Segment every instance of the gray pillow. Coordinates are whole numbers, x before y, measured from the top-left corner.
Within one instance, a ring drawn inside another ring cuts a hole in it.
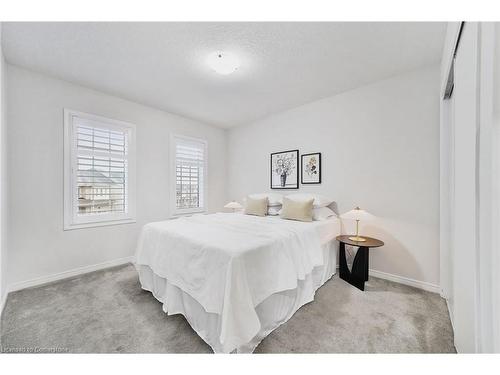
[[[259,199],[253,199],[249,197],[251,196],[247,196],[245,203],[245,208],[244,213],[250,215],[262,216],[266,216],[268,208],[268,199],[267,197]]]
[[[286,219],[302,221],[308,222],[312,221],[312,213],[314,198],[307,200],[297,201],[284,197],[283,200],[283,205],[280,216],[281,218]]]

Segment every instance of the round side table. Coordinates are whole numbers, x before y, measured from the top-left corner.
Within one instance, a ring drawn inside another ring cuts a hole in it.
[[[365,281],[367,281],[369,276],[369,249],[379,247],[384,245],[384,242],[374,238],[362,236],[367,241],[354,241],[348,238],[353,236],[351,235],[341,235],[336,237],[340,244],[339,247],[340,252],[339,255],[339,268],[340,278],[361,290],[364,290]],[[357,246],[358,250],[354,259],[351,270],[348,269],[345,250],[345,245]]]

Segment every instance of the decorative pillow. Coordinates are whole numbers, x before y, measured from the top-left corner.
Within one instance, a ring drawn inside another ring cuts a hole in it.
[[[253,199],[248,196],[245,202],[245,206],[244,213],[250,215],[262,216],[266,216],[267,211],[268,207],[268,199],[267,197],[260,199]]]
[[[322,207],[320,208],[313,208],[312,212],[313,220],[316,221],[321,221],[326,220],[330,217],[335,216],[337,216],[335,212],[329,208],[327,207]]]
[[[282,207],[281,205],[277,206],[269,206],[268,209],[267,215],[275,216],[280,214],[280,211]]]
[[[282,205],[282,201],[283,195],[276,193],[259,193],[255,194],[251,194],[247,196],[253,199],[257,199],[268,198],[268,206],[277,206]]]
[[[313,203],[314,199],[310,199],[306,201],[298,201],[290,199],[284,196],[283,201],[283,205],[280,216],[281,218],[286,219],[302,221],[306,221],[308,222],[312,221],[312,213]]]
[[[295,201],[306,201],[312,199],[314,200],[313,204],[314,208],[318,208],[325,207],[329,205],[334,201],[322,195],[316,194],[302,193],[298,193],[296,194],[292,194],[285,196],[288,198]]]

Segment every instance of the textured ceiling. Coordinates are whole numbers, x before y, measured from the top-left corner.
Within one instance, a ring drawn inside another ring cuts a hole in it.
[[[3,23],[4,54],[8,62],[148,105],[222,127],[231,127],[254,121],[265,116],[407,71],[439,62],[446,27],[444,23],[332,23]],[[229,51],[240,57],[241,67],[232,75],[222,76],[210,70],[205,61],[208,54],[216,50]]]

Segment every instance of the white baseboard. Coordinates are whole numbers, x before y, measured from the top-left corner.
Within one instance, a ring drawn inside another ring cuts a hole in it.
[[[55,274],[40,277],[24,281],[18,282],[12,284],[7,287],[7,294],[11,292],[16,291],[23,289],[41,285],[60,280],[80,275],[87,273],[128,263],[132,263],[134,260],[134,256],[120,258],[92,265],[77,268]]]
[[[7,287],[7,292],[1,302],[0,309],[0,316],[3,311],[8,293],[31,287],[38,286],[52,282],[68,278],[103,269],[134,262],[134,256],[131,256],[112,260],[97,264],[82,267],[50,275],[15,283]],[[440,287],[434,284],[400,276],[376,270],[370,269],[368,273],[372,276],[410,286],[436,293],[440,293]]]
[[[409,278],[388,273],[372,269],[369,269],[369,275],[372,276],[383,279],[406,285],[410,286],[435,293],[440,294],[441,290],[440,286],[432,283],[421,281]],[[350,267],[352,266],[349,262],[348,266]],[[337,265],[337,269],[340,267]]]
[[[439,294],[441,291],[440,286],[432,283],[421,281],[409,278],[388,273],[376,270],[370,269],[369,271],[369,275],[383,279],[406,285],[414,287],[431,292]]]

